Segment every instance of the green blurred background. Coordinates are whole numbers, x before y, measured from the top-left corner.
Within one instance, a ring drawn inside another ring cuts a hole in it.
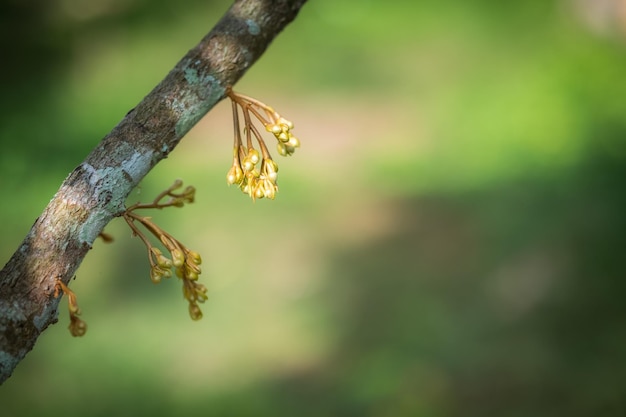
[[[626,242],[626,4],[621,0],[435,1],[312,0],[235,88],[269,103],[294,122],[303,147],[291,158],[280,160],[280,193],[275,201],[252,201],[224,181],[230,162],[232,136],[228,102],[220,103],[145,180],[128,202],[148,201],[178,177],[198,188],[196,204],[151,214],[158,223],[204,257],[202,280],[211,290],[201,322],[190,321],[178,281],[151,284],[144,247],[118,218],[106,230],[117,239],[110,245],[97,241],[72,284],[90,331],[80,339],[70,337],[65,300],[56,326],[50,327],[0,390],[0,414],[10,416],[542,416],[626,415],[626,283],[624,269]],[[229,2],[190,0],[14,0],[1,3],[0,188],[3,192],[1,258],[7,261],[67,174],[214,24],[229,6]]]

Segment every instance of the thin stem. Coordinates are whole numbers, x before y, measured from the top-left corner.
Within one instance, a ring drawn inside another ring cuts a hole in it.
[[[239,101],[246,101],[250,103],[258,106],[262,108],[268,108],[268,106],[264,103],[251,97],[245,95],[231,90],[229,92],[229,97],[233,98]]]
[[[239,156],[240,160],[244,160],[246,156],[246,153],[244,148],[242,147],[244,146],[239,146]]]
[[[133,236],[138,236],[143,242],[146,247],[148,253],[148,257],[151,267],[154,267],[155,265],[152,252],[151,253],[152,244],[134,224],[133,218],[137,218],[134,214],[131,218],[130,214],[132,213],[128,213],[123,216],[125,220],[133,232]]]
[[[269,124],[269,121],[264,118],[257,110],[254,106],[258,107],[264,110],[268,116],[270,120],[274,120],[278,119],[272,116],[276,114],[276,113],[272,108],[261,102],[251,97],[235,92],[232,89],[227,92],[227,94],[232,101],[237,103],[241,106],[244,111],[248,110],[254,114],[256,118],[260,121],[265,125]]]
[[[259,121],[264,125],[266,125],[270,123],[270,121],[266,120],[263,117],[255,108],[250,105],[246,106],[249,108],[250,112],[252,112]],[[267,109],[264,109],[268,115],[269,116],[270,114]],[[268,117],[271,119],[272,119],[272,117]]]
[[[253,125],[250,125],[251,128],[253,133],[257,140],[261,149],[264,160],[265,159],[271,158],[271,156],[267,147],[260,133],[257,128]]]
[[[232,100],[232,107],[234,127],[235,136],[234,139],[234,146],[235,148],[239,148],[242,144],[240,133],[239,116],[239,114],[236,101]],[[230,90],[229,92],[229,97],[230,95]]]
[[[186,254],[188,251],[179,241],[165,231],[162,231],[162,233],[160,237],[160,240],[170,252],[171,254],[172,250],[172,249],[176,249],[180,251],[184,254],[186,259]],[[166,239],[169,244],[169,246],[165,241],[164,243],[164,238]]]
[[[151,244],[147,238],[141,232],[136,226],[134,223],[135,219],[139,220],[137,216],[133,213],[128,212],[123,215],[124,218],[127,223],[133,232],[133,235],[137,236],[143,241],[146,246],[146,247],[150,248]]]
[[[128,216],[135,220],[139,221],[149,231],[156,237],[160,239],[160,237],[163,233],[163,231],[146,217],[139,216],[133,212],[128,212],[124,216]],[[140,238],[141,236],[145,243],[148,239],[144,237],[143,238],[143,234],[139,232]],[[131,227],[135,232],[139,230],[135,227]]]
[[[248,106],[244,107],[242,106],[245,122],[245,129],[248,149],[254,148],[253,147],[251,136],[251,130],[252,124],[249,113],[249,108]]]
[[[174,184],[164,191],[157,195],[157,197],[150,203],[141,203],[139,202],[127,208],[127,212],[131,212],[137,209],[148,209],[152,208],[161,209],[166,207],[175,206],[177,203],[175,199],[183,197],[185,195],[182,193],[175,193],[172,191],[179,188],[182,186],[182,182],[178,179]],[[160,203],[160,200],[168,196],[173,199],[165,203]]]

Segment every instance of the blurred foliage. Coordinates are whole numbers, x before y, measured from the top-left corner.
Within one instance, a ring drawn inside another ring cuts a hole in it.
[[[505,416],[622,416],[626,411],[626,308],[623,302],[626,198],[622,188],[626,172],[626,42],[621,0],[433,1],[408,3],[312,0],[236,88],[266,101],[294,122],[303,147],[293,158],[279,159],[281,188],[277,200],[252,203],[225,185],[232,139],[228,104],[219,104],[146,179],[129,201],[149,201],[177,177],[199,188],[196,205],[154,213],[155,220],[205,259],[201,278],[211,290],[202,322],[190,322],[178,283],[150,284],[145,249],[121,222],[113,221],[107,231],[116,237],[113,245],[97,242],[72,283],[89,329],[84,339],[71,338],[63,300],[59,324],[49,329],[0,390],[3,414],[14,416],[204,415]],[[4,193],[1,255],[7,260],[63,179],[105,135],[211,27],[229,6],[226,2],[146,0],[5,1],[0,12],[0,45],[2,52],[0,114],[0,185]]]

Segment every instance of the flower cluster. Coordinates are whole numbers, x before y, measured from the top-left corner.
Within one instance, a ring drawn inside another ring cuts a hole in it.
[[[207,299],[207,288],[198,282],[198,278],[201,272],[201,258],[198,253],[189,249],[178,240],[155,224],[149,217],[140,216],[134,212],[138,209],[161,209],[167,207],[181,207],[194,201],[195,193],[195,188],[191,186],[186,187],[181,193],[173,192],[182,187],[182,182],[178,179],[171,187],[159,194],[152,203],[144,204],[138,203],[127,208],[123,216],[135,235],[141,239],[147,248],[149,261],[151,266],[150,274],[151,280],[155,283],[161,282],[162,278],[170,278],[172,274],[172,268],[174,268],[175,274],[183,283],[183,294],[189,303],[189,314],[194,321],[202,318],[202,313],[198,305]],[[169,258],[147,238],[145,234],[140,231],[134,222],[138,222],[155,237],[169,253]],[[163,202],[166,197],[170,198]]]
[[[272,158],[259,130],[253,123],[254,119],[263,125],[266,131],[271,132],[277,140],[277,149],[279,154],[283,156],[291,156],[300,145],[300,141],[292,134],[293,123],[285,119],[271,107],[253,98],[228,90],[228,95],[231,100],[234,125],[234,136],[233,159],[232,165],[227,174],[227,183],[238,185],[241,190],[253,199],[267,198],[274,199],[278,190],[277,181],[278,166]],[[240,110],[244,120],[243,129],[240,124]],[[258,144],[260,152],[254,146],[253,136]],[[245,136],[245,145],[242,137]]]
[[[78,317],[82,312],[78,306],[75,293],[66,286],[58,276],[56,282],[54,296],[56,299],[61,291],[68,297],[68,307],[70,315],[70,324],[68,327],[72,336],[76,337],[83,336],[87,330],[87,324],[83,320]]]

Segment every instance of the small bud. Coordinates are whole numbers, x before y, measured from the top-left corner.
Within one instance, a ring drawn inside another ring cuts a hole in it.
[[[199,276],[195,271],[191,270],[187,269],[189,270],[186,270],[185,277],[188,279],[192,281],[194,281],[198,280]]]
[[[287,156],[288,154],[286,147],[282,142],[278,142],[277,145],[277,149],[278,153],[282,156]]]
[[[255,164],[247,157],[245,157],[242,166],[244,172],[248,172],[254,169]]]
[[[296,148],[300,147],[300,141],[295,136],[291,136],[286,144],[294,148]]]
[[[84,336],[87,330],[87,325],[84,321],[79,318],[75,316],[71,316],[71,321],[69,327],[70,333],[75,337],[79,337]]]
[[[183,192],[183,196],[186,202],[189,203],[193,203],[195,200],[195,194],[196,190],[195,187],[191,186],[187,186]]]
[[[286,155],[290,156],[295,152],[295,148],[294,147],[289,145],[290,144],[285,144],[285,147]]]
[[[175,268],[175,273],[178,278],[183,279],[184,277],[184,272],[182,267],[179,267]]]
[[[260,156],[258,151],[257,150],[253,148],[249,148],[247,157],[249,158],[252,163],[256,165],[260,160]]]
[[[268,173],[269,172],[278,172],[278,165],[273,159],[269,158],[268,158],[264,160],[264,166]]]
[[[278,165],[271,159],[268,159],[264,160],[264,170],[265,174],[270,181],[274,183],[276,182],[277,177]]]
[[[163,255],[159,255],[156,261],[158,266],[164,269],[168,269],[172,267],[172,262],[170,259]]]
[[[170,188],[170,190],[174,190],[179,188],[183,185],[183,181],[179,179],[176,179],[174,183]]]
[[[188,259],[190,259],[193,264],[198,265],[199,265],[203,262],[202,261],[200,254],[194,251],[189,251],[188,254]]]
[[[272,133],[275,135],[277,135],[281,133],[282,132],[282,128],[279,125],[275,124],[269,124],[265,126],[267,131]]]
[[[190,303],[189,308],[189,313],[191,318],[196,321],[201,319],[203,316],[202,312],[198,305],[195,303]]]
[[[242,169],[237,165],[233,165],[229,171],[228,170],[227,178],[227,182],[229,185],[236,184],[240,184],[244,177],[244,175]]]
[[[294,129],[294,125],[291,121],[287,120],[286,119],[281,117],[279,120],[279,124],[286,127],[288,131]]]
[[[208,299],[207,292],[207,288],[202,284],[196,283],[196,292],[198,295],[200,301],[203,302]]]
[[[268,183],[265,184],[264,191],[264,195],[265,197],[273,200],[275,198],[276,188],[272,183],[269,183],[269,180],[266,180]]]
[[[254,197],[260,199],[264,197],[265,195],[264,187],[262,182],[260,182],[257,186],[254,192]]]
[[[162,274],[160,268],[156,267],[152,267],[150,271],[150,277],[153,283],[157,284],[160,283],[160,282],[162,278]]]
[[[173,266],[178,267],[176,268],[180,267],[184,264],[185,258],[183,252],[176,248],[171,251],[172,258],[172,262]]]

